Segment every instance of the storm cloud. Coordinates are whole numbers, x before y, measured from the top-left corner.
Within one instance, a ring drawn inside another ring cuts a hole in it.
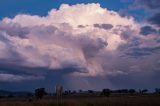
[[[140,34],[145,35],[145,36],[151,34],[156,34],[158,31],[150,26],[143,26],[141,29]]]
[[[38,76],[33,76],[21,75],[7,74],[3,73],[1,74],[0,72],[0,82],[17,82],[27,80],[37,80],[42,79],[44,78],[39,76],[37,77]]]
[[[71,76],[87,77],[108,76],[114,76],[131,74],[135,72],[140,72],[152,69],[159,69],[160,68],[156,65],[160,57],[158,53],[160,44],[154,39],[160,37],[151,33],[153,30],[148,31],[150,32],[144,32],[145,28],[141,29],[141,25],[135,21],[133,17],[121,17],[117,12],[109,10],[105,8],[100,7],[100,4],[91,3],[93,4],[80,4],[74,5],[62,4],[59,9],[53,9],[49,11],[47,16],[43,16],[24,14],[19,14],[12,18],[3,18],[0,22],[0,56],[1,64],[7,64],[13,66],[19,67],[36,68],[43,68],[52,71],[62,71],[62,73]],[[7,79],[13,79],[16,81],[29,79],[34,80],[38,78],[43,78],[42,75],[37,74],[33,72],[31,76],[19,75],[15,75],[10,74],[11,72],[3,70],[0,76],[6,75],[0,79],[2,81],[7,81]],[[148,57],[144,57],[148,51],[150,52]],[[156,63],[154,64],[140,64],[145,62],[150,63]],[[65,69],[72,69],[72,71],[65,72]],[[137,59],[138,55],[140,58],[142,54],[143,55],[141,59]],[[143,36],[147,34],[153,34],[150,36]],[[159,48],[157,49],[147,49],[145,48]],[[133,42],[137,39],[137,41],[141,43]],[[34,78],[35,75],[39,77]],[[27,73],[27,70],[23,71]]]
[[[152,24],[156,25],[160,27],[160,13],[156,13],[158,14],[155,14],[152,16],[148,18],[148,21]]]

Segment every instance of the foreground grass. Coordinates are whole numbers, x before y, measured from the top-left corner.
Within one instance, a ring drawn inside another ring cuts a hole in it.
[[[118,97],[113,96],[109,97],[95,97],[91,96],[89,97],[64,97],[61,101],[57,101],[57,99],[56,98],[48,97],[45,98],[40,100],[34,100],[29,102],[27,98],[20,98],[4,99],[0,99],[0,106],[160,106],[160,96],[116,96]]]

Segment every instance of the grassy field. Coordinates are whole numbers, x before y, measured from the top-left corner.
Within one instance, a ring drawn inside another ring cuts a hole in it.
[[[100,96],[66,96],[61,99],[63,100],[56,101],[58,100],[54,97],[46,97],[40,100],[35,100],[37,99],[32,98],[32,102],[31,100],[30,102],[28,98],[1,98],[0,101],[0,106],[160,106],[160,96],[156,95],[147,95],[139,96],[129,95],[127,96],[112,96],[108,97]]]

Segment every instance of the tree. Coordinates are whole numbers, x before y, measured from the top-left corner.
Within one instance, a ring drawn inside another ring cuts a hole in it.
[[[148,91],[147,89],[144,89],[140,92],[145,93],[149,92]]]
[[[80,93],[84,92],[80,89],[79,92]]]
[[[103,89],[101,93],[101,95],[104,95],[108,97],[110,96],[111,90],[109,89]]]
[[[39,88],[35,90],[35,95],[37,99],[39,99],[43,98],[44,95],[46,95],[45,88]]]
[[[128,89],[122,89],[121,88],[120,93],[128,93],[129,92]]]
[[[133,94],[137,91],[135,89],[129,89],[129,93]]]
[[[160,88],[155,88],[155,93],[160,94]]]
[[[89,95],[90,94],[93,94],[95,92],[92,90],[88,90]]]

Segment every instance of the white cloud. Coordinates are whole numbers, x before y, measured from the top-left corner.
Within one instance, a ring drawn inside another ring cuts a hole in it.
[[[134,38],[137,38],[142,40],[146,39],[139,34],[140,25],[131,17],[121,17],[117,12],[113,11],[100,7],[100,5],[92,3],[93,4],[79,4],[70,6],[67,4],[62,4],[58,10],[52,9],[48,14],[48,15],[43,17],[39,16],[26,14],[22,14],[16,15],[13,19],[9,18],[4,18],[0,23],[0,59],[5,59],[11,61],[11,58],[17,59],[18,58],[22,60],[16,64],[29,67],[46,67],[50,69],[61,69],[69,67],[75,68],[75,72],[71,73],[74,75],[91,76],[104,75],[112,73],[117,74],[127,73],[120,70],[119,64],[128,65],[129,63],[124,59],[120,56],[125,53],[118,48],[124,45],[129,45]],[[109,29],[95,27],[95,24],[112,25]],[[78,27],[79,25],[84,27]],[[117,69],[119,71],[113,71]]]
[[[60,10],[53,9],[47,14],[49,15],[45,17],[41,17],[36,15],[33,16],[24,14],[22,16],[21,14],[16,16],[14,19],[5,18],[4,21],[8,23],[12,22],[14,23],[18,23],[23,26],[28,26],[45,25],[54,25],[58,23],[68,23],[72,26],[76,27],[78,25],[91,25],[99,23],[105,23],[110,24],[110,23],[114,26],[118,25],[122,25],[126,26],[131,25],[131,27],[135,28],[137,26],[134,24],[134,19],[131,17],[123,17],[123,18],[116,12],[105,9],[100,7],[100,4],[90,3],[92,4],[79,4],[70,6],[67,4],[62,4],[59,9]]]

